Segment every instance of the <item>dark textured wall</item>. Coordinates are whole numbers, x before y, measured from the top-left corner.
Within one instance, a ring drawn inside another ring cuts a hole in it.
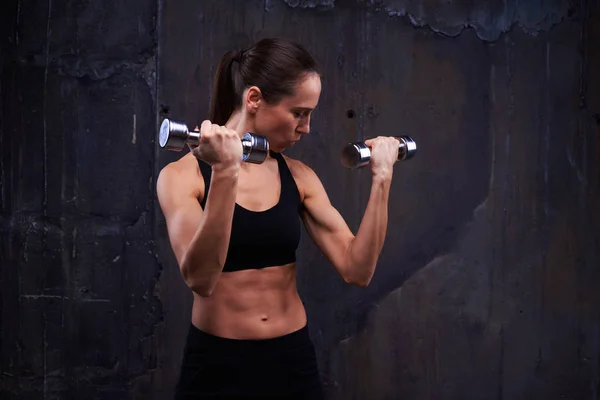
[[[287,152],[315,168],[332,200],[354,230],[366,205],[370,181],[368,171],[346,171],[339,164],[339,149],[344,142],[376,135],[412,134],[420,148],[416,158],[395,168],[387,241],[372,284],[364,290],[345,285],[304,234],[299,255],[299,289],[305,301],[324,379],[331,399],[600,399],[600,129],[600,2],[534,1],[445,2],[297,0],[133,2],[8,1],[2,6],[0,92],[0,251],[1,281],[0,390],[3,398],[170,398],[190,316],[191,297],[178,272],[155,196],[155,178],[161,167],[182,154],[160,151],[155,140],[158,123],[165,116],[196,124],[206,117],[213,74],[222,53],[269,35],[282,35],[304,42],[323,65],[323,93],[309,137]]]
[[[45,2],[24,0],[1,5],[4,24],[2,76],[2,123],[0,175],[1,195],[0,216],[2,283],[1,383],[2,399],[113,399],[150,390],[151,371],[158,368],[156,326],[163,318],[156,283],[161,271],[154,249],[154,164],[156,37],[157,3],[152,1],[118,2],[51,1]]]

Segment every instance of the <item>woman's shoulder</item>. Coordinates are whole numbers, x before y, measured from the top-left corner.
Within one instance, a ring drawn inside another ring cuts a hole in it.
[[[284,159],[285,160],[296,183],[301,193],[305,193],[307,189],[309,190],[316,186],[321,186],[320,180],[316,172],[310,166],[303,162],[285,155],[283,155]]]
[[[294,177],[302,178],[308,175],[315,174],[314,170],[309,166],[305,163],[297,159],[292,158],[286,155],[282,155],[287,164],[290,171]]]
[[[166,164],[161,170],[159,174],[157,184],[161,182],[167,183],[167,186],[174,188],[182,187],[201,195],[204,190],[204,180],[200,171],[198,160],[190,152],[179,159]]]

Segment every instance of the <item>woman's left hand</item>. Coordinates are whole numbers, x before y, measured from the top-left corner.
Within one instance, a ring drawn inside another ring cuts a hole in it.
[[[400,144],[399,140],[393,137],[385,137],[379,136],[372,139],[368,139],[364,142],[370,149],[371,155],[370,166],[374,178],[391,179],[392,177],[394,165],[398,158],[398,153]]]

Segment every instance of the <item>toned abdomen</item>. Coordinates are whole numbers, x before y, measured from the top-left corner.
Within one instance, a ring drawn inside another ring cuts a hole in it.
[[[200,329],[208,333],[218,336],[237,339],[261,339],[281,336],[299,329],[306,325],[306,316],[303,304],[297,292],[295,263],[286,266],[222,273],[211,297],[204,297],[194,294],[194,302],[192,314],[192,322]]]

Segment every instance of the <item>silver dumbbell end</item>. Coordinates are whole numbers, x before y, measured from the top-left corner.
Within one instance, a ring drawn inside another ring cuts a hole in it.
[[[242,157],[242,161],[257,164],[263,163],[269,153],[269,142],[265,136],[248,133],[246,133],[242,138],[243,153]]]
[[[341,162],[344,167],[350,169],[356,169],[364,167],[370,163],[371,155],[370,148],[363,142],[351,142],[342,147],[341,156]],[[403,161],[411,159],[416,153],[417,148],[416,143],[410,136],[401,136],[396,138],[400,141],[398,152],[398,161]]]
[[[161,148],[174,151],[180,151],[188,144],[195,146],[199,146],[200,132],[189,130],[186,124],[179,122],[166,119],[161,124],[159,134],[159,144]],[[263,163],[269,152],[269,143],[265,136],[247,133],[241,139],[243,150],[242,161],[258,164]]]
[[[400,142],[398,156],[398,161],[405,161],[413,158],[417,151],[417,146],[415,141],[409,136],[401,136],[397,138]]]
[[[181,151],[187,143],[195,146],[198,145],[199,137],[199,132],[194,131],[190,132],[186,124],[166,119],[161,124],[159,136],[159,144],[161,148],[165,148],[172,151]]]

